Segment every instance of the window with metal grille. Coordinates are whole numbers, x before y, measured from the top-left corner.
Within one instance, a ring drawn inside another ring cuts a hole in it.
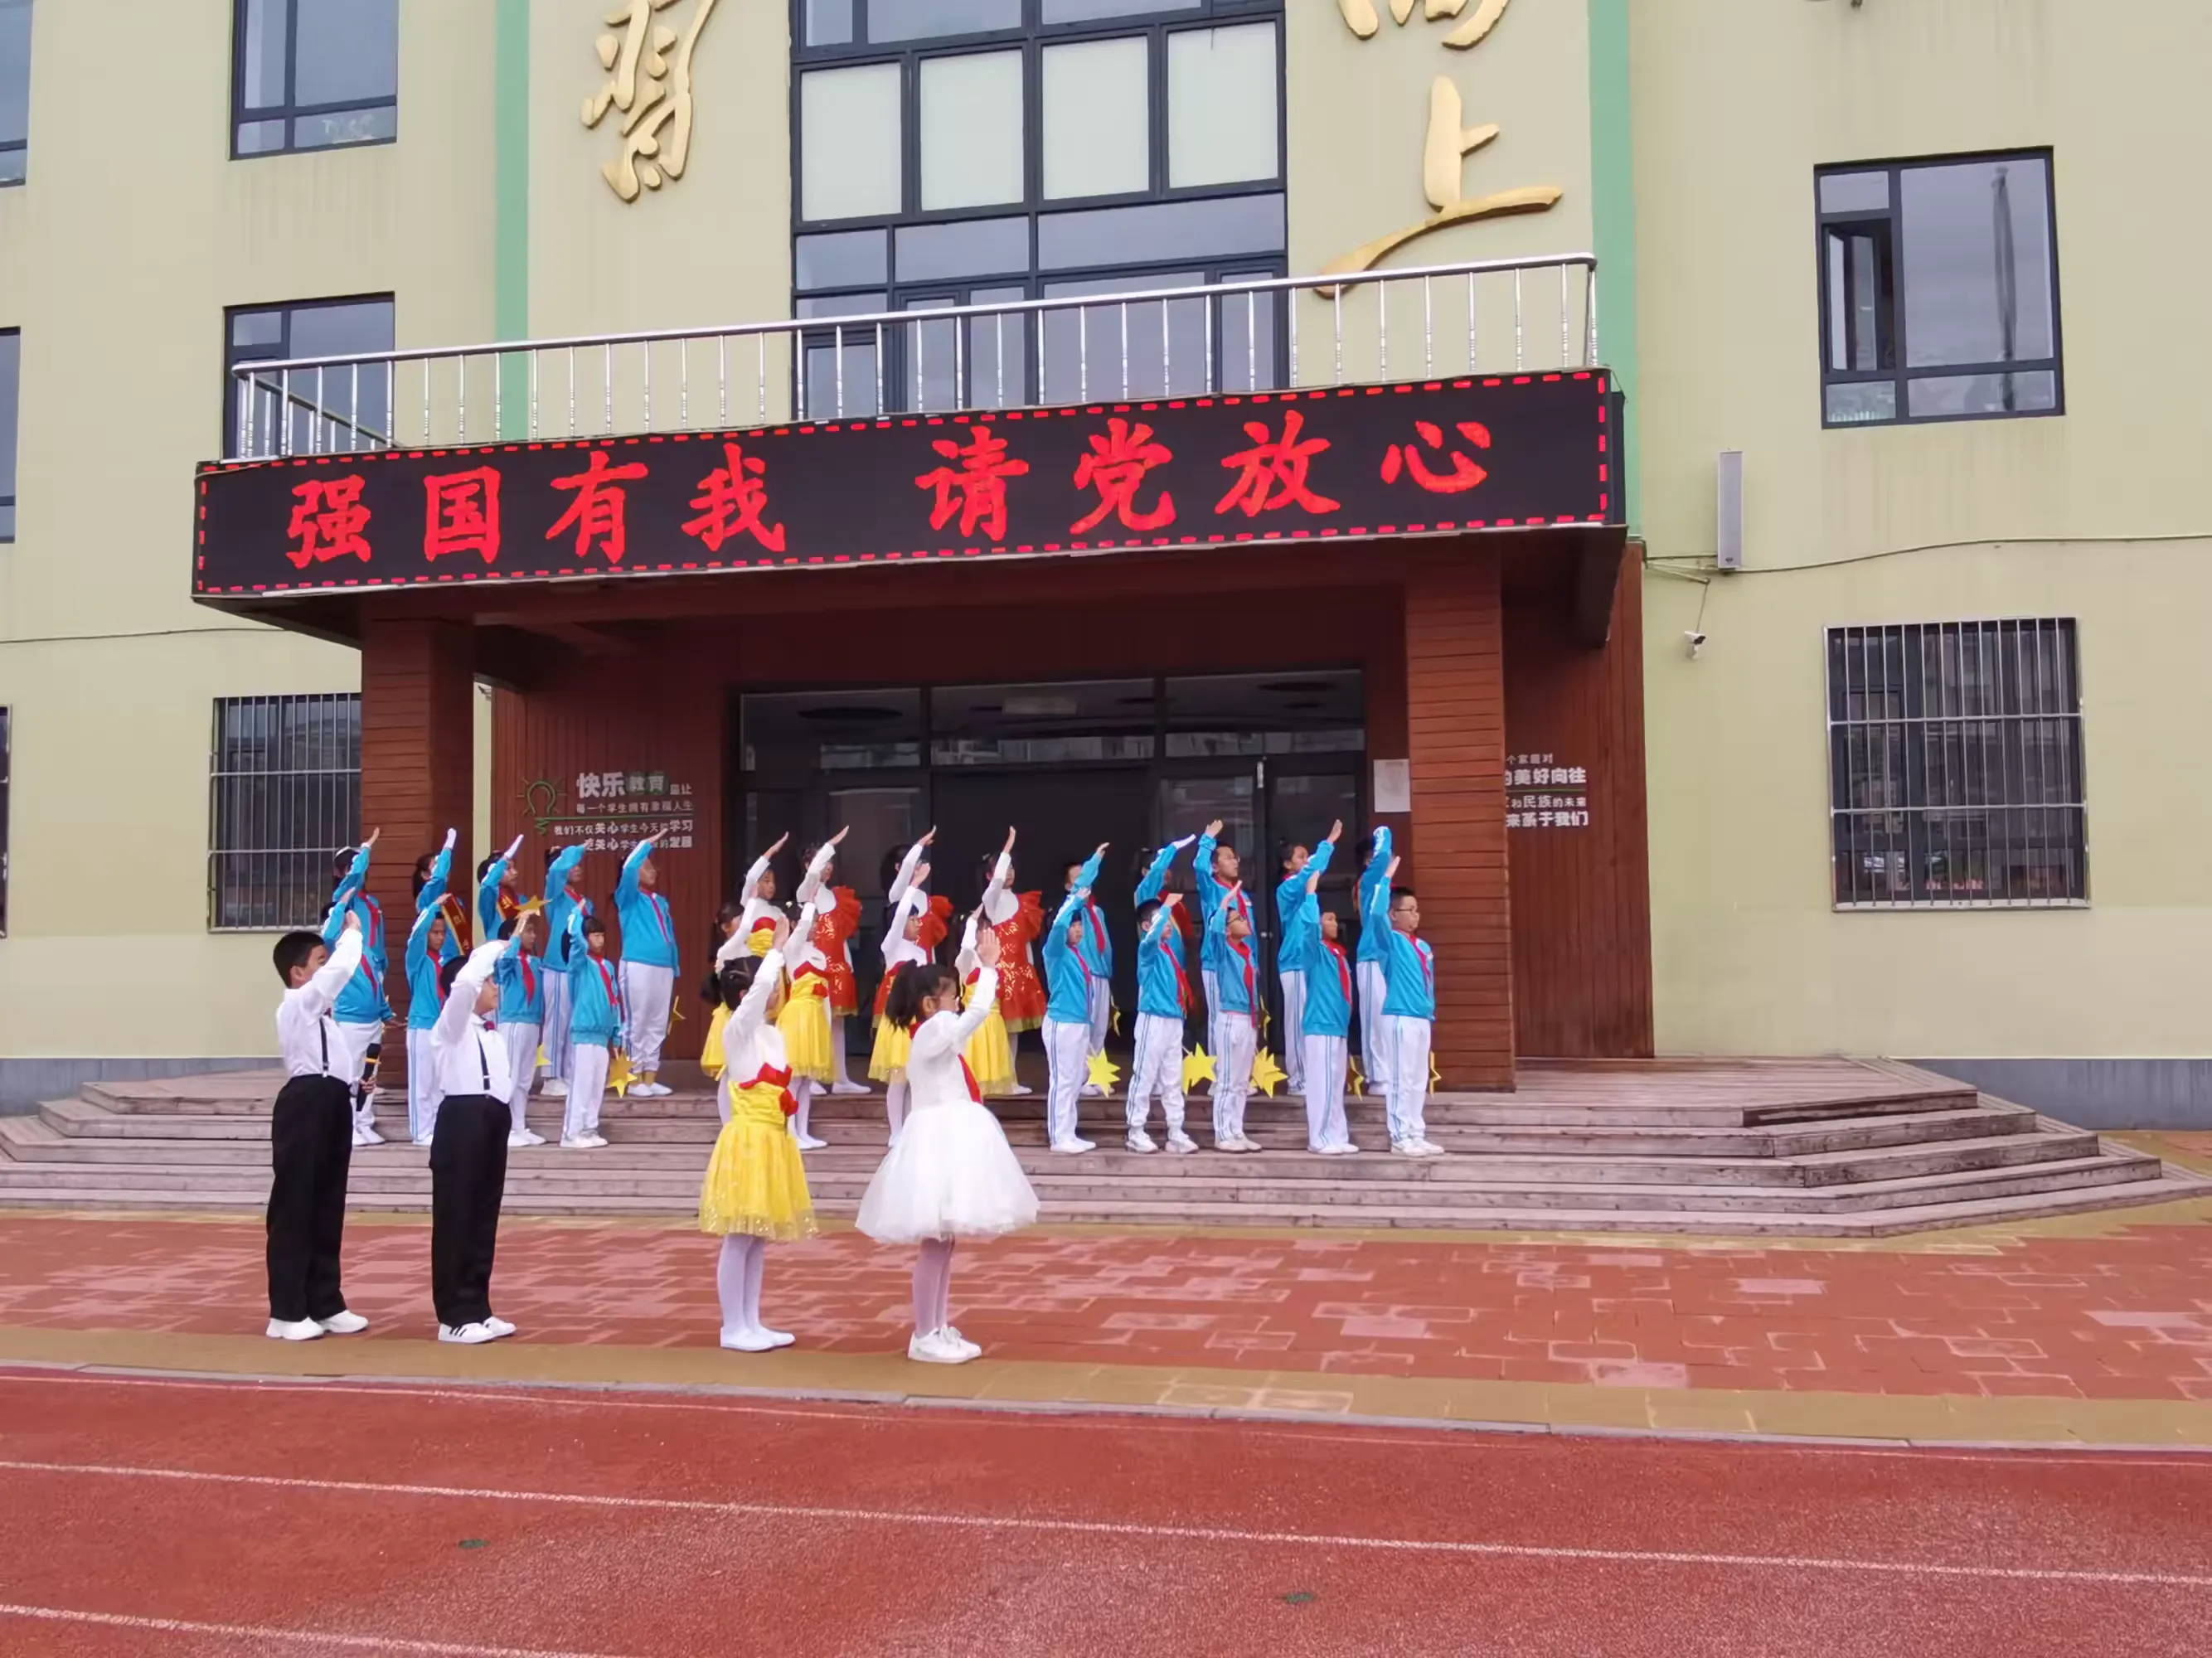
[[[398,39],[398,0],[234,0],[234,157],[387,143],[396,141]]]
[[[274,929],[316,926],[322,920],[332,886],[331,865],[335,853],[360,841],[360,697],[356,694],[216,699],[210,773],[210,925],[216,931]]]
[[[2075,623],[2069,618],[1831,629],[1826,638],[1835,899],[1838,907],[2041,906],[2084,903],[2087,897],[2084,774]]]

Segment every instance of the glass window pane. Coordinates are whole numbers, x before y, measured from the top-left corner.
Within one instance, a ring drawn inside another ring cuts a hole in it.
[[[1169,184],[1179,187],[1274,179],[1278,175],[1279,82],[1275,27],[1271,22],[1216,29],[1184,31],[1169,36],[1168,61]]]
[[[1889,206],[1888,174],[1879,172],[1826,175],[1820,179],[1820,209],[1823,214],[1883,210]]]
[[[282,107],[285,101],[285,82],[288,52],[287,25],[288,11],[285,0],[247,0],[243,27],[245,34],[240,61],[240,104],[246,110]]]
[[[27,140],[32,15],[29,0],[0,0],[0,145]]]
[[[896,232],[896,269],[901,282],[945,281],[966,276],[1025,274],[1030,267],[1030,221],[1024,216],[902,227]]]
[[[1044,313],[1045,402],[1063,403],[1098,397],[1140,398],[1200,393],[1209,384],[1204,299],[1139,300]],[[1056,298],[1092,294],[1124,294],[1200,285],[1204,273],[1187,271],[1142,277],[1124,276],[1047,285],[1043,297]]]
[[[1143,191],[1150,184],[1149,47],[1146,37],[1049,46],[1042,52],[1042,190],[1048,199],[1063,199]]]
[[[2049,370],[2013,374],[1994,374],[1914,379],[1908,383],[1909,407],[1912,418],[2045,412],[2057,409],[2057,376]]]
[[[351,101],[369,101],[396,97],[398,88],[398,0],[297,0],[295,105],[301,107]]]
[[[1017,29],[1022,26],[1022,0],[868,0],[869,40],[878,43]]]
[[[881,285],[889,280],[887,233],[881,229],[798,237],[795,242],[796,283],[800,289],[847,287],[865,284]]]
[[[1028,342],[1030,322],[1027,313],[999,313],[972,318],[969,324],[969,404],[972,407],[1002,408],[1024,406],[1030,401]],[[977,289],[970,295],[970,304],[987,305],[1021,301],[1029,296],[1024,287]]]
[[[1907,169],[1901,179],[1906,341],[1911,367],[2048,359],[2056,354],[2047,166],[2040,157]]]
[[[1225,392],[1273,390],[1283,383],[1277,371],[1275,321],[1278,295],[1273,291],[1224,295],[1216,303],[1220,366],[1217,386]]]
[[[283,339],[283,313],[278,309],[237,313],[233,315],[231,339],[234,347],[280,348]]]
[[[337,356],[349,354],[391,350],[394,344],[394,302],[381,299],[335,305],[304,307],[292,313],[290,349],[295,357]]]
[[[898,213],[902,205],[902,70],[895,64],[807,72],[800,80],[801,216],[812,222]]]
[[[1224,756],[1356,751],[1364,746],[1363,677],[1354,670],[1297,674],[1218,676],[1169,680],[1166,684],[1167,758]]]
[[[945,412],[962,406],[955,371],[961,367],[956,348],[957,322],[948,318],[908,325],[902,329],[901,344],[906,358],[905,408],[915,410]],[[917,311],[944,309],[957,302],[950,297],[915,300],[902,308]]]
[[[1015,51],[925,59],[920,71],[921,209],[926,211],[1021,202],[1024,192],[1024,53]]]
[[[743,696],[740,709],[744,768],[748,773],[781,775],[823,770],[848,770],[920,765],[921,700],[918,690],[884,689],[857,691],[823,691]],[[872,860],[855,861],[847,854],[840,858],[851,877],[873,868]]]
[[[1286,243],[1284,197],[1270,194],[1065,212],[1041,216],[1038,222],[1038,266],[1043,270],[1073,270],[1172,260],[1243,257],[1282,252]]]
[[[293,146],[300,150],[392,141],[397,135],[397,112],[395,106],[386,105],[379,107],[301,118],[294,121]]]
[[[1196,12],[1202,0],[1042,0],[1042,22],[1048,26],[1074,23],[1131,15]]]
[[[20,333],[0,333],[0,496],[13,498],[16,493],[18,420],[20,382]]]
[[[854,0],[805,0],[805,45],[817,46],[850,44],[854,39]]]
[[[872,416],[879,412],[877,386],[878,360],[875,326],[870,324],[844,333],[841,355],[837,334],[810,330],[805,337],[805,375],[801,418],[826,419]],[[800,299],[796,308],[801,319],[881,313],[885,307],[886,295],[879,292],[827,298]]]
[[[281,150],[285,145],[287,124],[282,120],[243,123],[238,127],[234,148],[236,154],[242,156]]]
[[[1012,763],[1048,763],[1147,759],[1154,750],[1155,699],[1151,681],[1134,680],[939,688],[931,693],[932,764],[940,766]]]
[[[1831,424],[1879,422],[1896,420],[1898,411],[1894,381],[1882,381],[1832,385],[1826,390],[1826,421]]]

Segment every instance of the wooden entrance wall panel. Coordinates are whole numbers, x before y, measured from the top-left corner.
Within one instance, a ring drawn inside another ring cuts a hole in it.
[[[1510,755],[1551,754],[1559,764],[1584,768],[1589,782],[1565,790],[1588,798],[1587,829],[1510,829],[1513,999],[1518,1052],[1542,1057],[1649,1057],[1654,1043],[1644,711],[1640,557],[1632,542],[1622,561],[1607,642],[1595,650],[1574,641],[1565,587],[1510,588],[1505,604],[1506,750]],[[1564,792],[1533,785],[1509,791],[1516,797]]]
[[[471,628],[449,621],[397,619],[375,621],[364,629],[362,650],[362,819],[364,833],[381,831],[370,870],[369,888],[382,907],[387,921],[388,999],[404,1021],[409,996],[403,951],[414,913],[411,872],[417,856],[437,849],[449,827],[459,831],[453,863],[455,890],[462,890],[474,866],[471,830],[474,819],[473,716]],[[404,1064],[403,1052],[386,1055],[395,1074]]]
[[[1408,568],[1404,597],[1406,683],[1413,796],[1413,840],[1418,854],[1401,867],[1399,884],[1417,885],[1423,906],[1423,932],[1437,956],[1436,1061],[1445,1088],[1508,1090],[1514,1086],[1513,986],[1503,772],[1505,722],[1499,558],[1479,544],[1443,560],[1429,560]]]

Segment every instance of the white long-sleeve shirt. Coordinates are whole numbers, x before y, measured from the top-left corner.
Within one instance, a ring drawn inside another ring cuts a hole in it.
[[[973,1100],[962,1065],[962,1053],[969,1039],[981,1026],[994,1005],[998,976],[995,969],[985,969],[981,972],[970,1005],[963,1012],[941,1011],[922,1023],[913,1035],[907,1067],[910,1110],[916,1111]]]
[[[903,964],[921,964],[929,960],[929,954],[916,940],[908,938],[905,932],[909,922],[927,908],[929,896],[921,888],[908,884],[896,900],[896,907],[889,928],[882,941],[881,950],[887,975]]]
[[[797,936],[793,935],[781,952],[772,950],[762,959],[752,983],[737,1007],[732,1010],[724,1029],[725,1067],[720,1087],[721,1115],[726,1121],[731,1113],[730,1094],[733,1090],[750,1084],[763,1071],[785,1072],[787,1068],[781,1032],[767,1017],[767,1011]]]
[[[343,931],[324,965],[304,985],[286,990],[275,1018],[281,1056],[289,1077],[337,1076],[346,1063],[347,1050],[331,1015],[336,999],[352,978],[361,962],[363,945],[359,930]]]
[[[994,927],[1004,924],[1017,914],[1020,907],[1018,896],[1009,890],[1013,873],[1010,856],[1002,853],[997,859],[981,900],[981,907],[986,921]]]
[[[758,885],[769,869],[770,857],[763,854],[750,866],[740,891],[742,909],[736,936],[741,939],[749,939],[757,928],[765,923],[771,923],[781,912],[775,902],[760,896]]]
[[[505,1044],[474,1011],[480,989],[492,976],[500,957],[520,944],[520,932],[513,939],[479,945],[459,969],[432,1032],[432,1066],[441,1099],[480,1095],[504,1102],[512,1092],[514,1081]]]

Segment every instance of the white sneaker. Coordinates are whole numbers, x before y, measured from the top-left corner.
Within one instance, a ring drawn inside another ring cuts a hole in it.
[[[586,1134],[576,1137],[563,1137],[559,1143],[562,1150],[589,1150],[603,1148],[608,1142],[598,1134]]]
[[[981,1350],[968,1344],[957,1343],[943,1331],[915,1335],[910,1340],[908,1357],[913,1362],[944,1364],[963,1363],[980,1355]]]
[[[1106,1090],[1097,1084],[1086,1083],[1079,1090],[1079,1097],[1097,1099],[1107,1097]]]
[[[720,1333],[720,1345],[727,1350],[746,1352],[765,1352],[778,1345],[764,1330],[742,1330],[726,1326]]]
[[[1165,1139],[1169,1152],[1182,1155],[1195,1154],[1200,1149],[1196,1143],[1184,1132],[1178,1130],[1170,1133]]]
[[[527,1129],[511,1131],[507,1142],[510,1149],[544,1145],[546,1139]]]
[[[632,1096],[641,1095],[649,1097],[663,1097],[670,1096],[673,1091],[671,1087],[656,1081],[639,1087],[635,1087],[630,1090]]]
[[[939,1333],[952,1347],[963,1352],[967,1357],[971,1358],[981,1356],[982,1351],[980,1346],[967,1339],[957,1328],[948,1324]]]
[[[437,1339],[440,1343],[467,1345],[483,1345],[498,1338],[487,1322],[472,1322],[463,1326],[440,1325]]]
[[[809,1133],[794,1135],[797,1144],[801,1150],[805,1151],[824,1149],[829,1143]]]
[[[1423,1138],[1415,1142],[1415,1146],[1419,1155],[1430,1157],[1441,1157],[1446,1155],[1444,1149]]]
[[[1024,1085],[1017,1083],[1009,1088],[1008,1094],[1012,1096],[1031,1096],[1035,1091]]]
[[[1256,1152],[1261,1149],[1257,1143],[1240,1134],[1217,1139],[1216,1151],[1241,1154]]]
[[[569,1090],[566,1082],[557,1078],[546,1078],[541,1084],[541,1093],[549,1097],[566,1097]]]
[[[591,1149],[601,1149],[606,1147],[609,1143],[604,1136],[594,1130],[583,1137],[587,1146]]]
[[[431,1136],[422,1136],[415,1139],[412,1143],[416,1148],[428,1149],[433,1144]]]
[[[757,1326],[756,1333],[766,1339],[772,1347],[780,1348],[794,1345],[796,1339],[793,1333]]]
[[[860,1084],[848,1079],[836,1082],[831,1085],[830,1091],[832,1095],[849,1096],[866,1095],[872,1091],[869,1088]]]
[[[1078,1138],[1054,1144],[1048,1148],[1053,1153],[1063,1155],[1078,1155],[1095,1150],[1095,1143]]]
[[[1158,1148],[1149,1134],[1141,1129],[1129,1130],[1126,1141],[1127,1147],[1131,1152],[1144,1153],[1155,1153]]]
[[[1347,1156],[1358,1154],[1359,1149],[1357,1145],[1348,1142],[1318,1148],[1318,1154],[1325,1156]]]
[[[356,1129],[356,1144],[368,1145],[384,1143],[385,1138],[372,1122],[364,1123],[357,1122]]]
[[[325,1327],[314,1320],[287,1321],[272,1318],[267,1324],[265,1333],[269,1338],[288,1341],[305,1341],[318,1339],[325,1333]]]
[[[494,1339],[502,1339],[512,1336],[517,1333],[517,1327],[512,1322],[496,1315],[488,1315],[483,1322],[484,1327],[490,1331]]]
[[[1394,1139],[1391,1144],[1392,1153],[1403,1157],[1417,1157],[1425,1155],[1418,1149],[1418,1143],[1408,1139]]]
[[[325,1333],[338,1335],[348,1335],[360,1333],[368,1328],[368,1320],[349,1309],[342,1309],[331,1318],[315,1321]]]

